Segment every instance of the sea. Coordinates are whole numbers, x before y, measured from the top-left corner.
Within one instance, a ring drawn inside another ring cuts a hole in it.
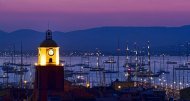
[[[77,85],[82,85],[86,86],[87,83],[89,83],[90,87],[97,86],[107,86],[111,85],[112,82],[116,80],[122,81],[126,81],[127,79],[127,73],[125,72],[126,68],[124,65],[126,62],[126,56],[119,56],[119,62],[120,63],[106,64],[103,62],[109,59],[111,56],[100,56],[97,60],[96,56],[85,57],[81,56],[69,56],[67,57],[60,57],[60,61],[64,61],[63,64],[66,65],[74,65],[76,66],[66,67],[62,67],[66,70],[69,70],[75,72],[83,71],[82,72],[82,73],[72,75],[72,76],[65,78],[66,79],[72,82]],[[190,86],[190,71],[188,70],[178,70],[174,69],[180,67],[180,65],[184,65],[188,62],[188,58],[185,56],[152,56],[150,62],[151,60],[151,65],[150,65],[152,73],[156,73],[162,70],[169,72],[167,73],[163,73],[158,77],[151,77],[151,83],[155,85],[160,85],[166,87],[172,87],[176,89],[182,89]],[[26,67],[29,71],[25,73],[24,74],[23,76],[13,73],[9,73],[8,76],[8,82],[16,84],[19,83],[21,78],[25,82],[31,83],[31,85],[34,80],[35,75],[35,63],[37,63],[37,57],[35,56],[25,56],[27,57],[23,57],[23,64],[30,64],[32,65]],[[90,70],[89,68],[83,68],[83,66],[77,65],[75,64],[89,64],[90,67],[95,67],[98,65],[107,69],[108,70],[111,68],[115,70],[115,72],[118,68],[119,65],[119,72],[117,73],[107,73],[91,71]],[[21,63],[21,57],[17,56],[19,57],[14,57],[14,59],[11,57],[0,57],[0,75],[1,77],[6,76],[6,72],[5,74],[2,69],[1,69],[4,63],[7,62]],[[142,77],[136,78],[132,77],[132,81],[133,80],[144,82],[148,82],[149,78]],[[144,57],[138,57],[139,59],[141,58],[147,65],[148,61],[148,57],[146,56]],[[135,62],[135,56],[129,56],[129,62]],[[5,78],[0,78],[0,82],[1,84],[6,83],[7,79]],[[167,64],[168,61],[177,62],[177,64]],[[118,56],[112,56],[116,62],[118,60]],[[184,67],[188,69],[189,65],[187,65],[188,67]],[[16,68],[20,68],[18,65]],[[148,67],[149,66],[145,66],[145,68]],[[99,62],[97,62],[98,59]]]

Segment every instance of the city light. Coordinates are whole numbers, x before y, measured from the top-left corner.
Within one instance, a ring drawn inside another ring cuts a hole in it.
[[[119,84],[118,89],[121,89],[121,86]]]

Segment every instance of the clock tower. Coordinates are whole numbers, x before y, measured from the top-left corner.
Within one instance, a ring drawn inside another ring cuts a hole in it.
[[[64,92],[64,71],[63,67],[59,62],[59,48],[57,44],[52,38],[52,32],[51,30],[47,30],[45,39],[40,45],[38,49],[38,61],[35,66],[36,72],[35,70],[35,74],[34,93],[34,101],[50,101],[52,100],[61,101],[62,97],[62,95]]]
[[[38,49],[38,65],[43,66],[52,65],[57,66],[61,65],[59,63],[59,48],[55,41],[53,40],[52,39],[52,34],[51,30],[47,30],[46,35],[46,39],[43,41]]]

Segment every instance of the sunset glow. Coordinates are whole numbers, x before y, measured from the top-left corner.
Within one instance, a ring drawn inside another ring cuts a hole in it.
[[[183,25],[190,24],[190,19],[189,21],[190,16],[189,12],[190,12],[190,0],[39,0],[1,0],[0,3],[0,30],[13,31],[22,28],[28,28],[43,31],[47,28],[48,20],[51,24],[51,28],[55,30],[64,31],[68,31],[80,29],[85,29],[94,27],[107,26],[179,26]]]

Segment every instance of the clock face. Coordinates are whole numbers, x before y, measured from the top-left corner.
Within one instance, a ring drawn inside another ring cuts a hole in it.
[[[52,56],[54,55],[54,53],[53,49],[49,49],[48,52],[49,55]]]

